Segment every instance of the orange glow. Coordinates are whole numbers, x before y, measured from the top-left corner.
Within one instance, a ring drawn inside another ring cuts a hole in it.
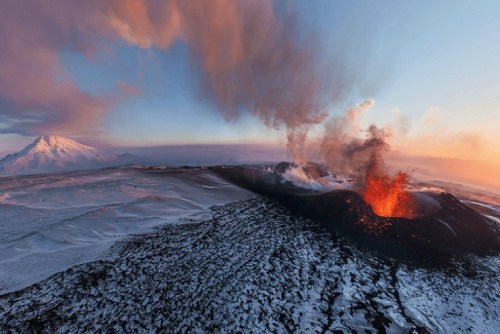
[[[413,214],[414,200],[411,194],[406,190],[406,186],[408,183],[410,178],[408,174],[399,171],[394,178],[384,173],[380,175],[376,175],[368,171],[366,178],[366,187],[362,193],[364,200],[370,204],[376,215],[387,217],[411,217]]]

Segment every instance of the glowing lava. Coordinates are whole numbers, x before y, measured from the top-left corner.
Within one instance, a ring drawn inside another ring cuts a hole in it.
[[[374,173],[369,171],[366,176],[366,186],[362,194],[365,201],[370,204],[375,214],[386,217],[412,217],[414,212],[414,198],[406,189],[410,176],[404,172],[399,172],[392,178],[385,173]]]

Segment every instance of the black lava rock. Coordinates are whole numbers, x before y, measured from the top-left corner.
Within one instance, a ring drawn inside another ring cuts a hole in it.
[[[281,178],[281,169],[285,167],[282,162],[272,173],[253,167],[217,167],[213,169],[217,174],[238,185],[255,192],[277,200],[283,205],[295,213],[316,219],[332,231],[339,231],[362,242],[372,244],[379,248],[396,250],[402,248],[425,253],[432,252],[457,253],[470,252],[480,254],[486,254],[500,251],[500,230],[496,223],[461,202],[449,193],[430,193],[425,195],[433,198],[439,205],[437,209],[416,218],[382,217],[375,214],[359,193],[348,190],[337,190],[326,193],[319,193],[294,186]]]

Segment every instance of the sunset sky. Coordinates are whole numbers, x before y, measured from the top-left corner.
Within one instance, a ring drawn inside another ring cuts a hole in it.
[[[364,113],[362,124],[366,126],[372,123],[393,128],[392,147],[403,154],[461,158],[500,164],[500,1],[471,1],[278,1],[271,3],[260,1],[240,6],[238,1],[195,1],[202,9],[193,9],[189,1],[142,2],[130,1],[25,1],[5,0],[0,6],[0,154],[19,150],[41,134],[60,134],[91,143],[121,146],[139,146],[185,144],[257,143],[285,145],[287,136],[285,124],[295,124],[295,118],[288,114],[280,118],[273,113],[271,120],[279,129],[265,126],[266,111],[249,111],[276,105],[268,100],[267,91],[278,89],[293,94],[304,89],[298,84],[290,88],[287,83],[295,84],[295,77],[317,83],[309,74],[325,73],[322,91],[319,99],[312,99],[321,110],[304,113],[304,117],[319,117],[320,112],[335,116],[370,97],[376,103]],[[271,64],[252,54],[253,49],[286,59],[279,75],[299,64],[309,71],[306,76],[301,68],[281,81],[258,76]],[[262,66],[240,87],[230,89],[238,98],[224,96],[227,87],[217,81],[221,73],[231,72],[228,81],[233,84],[257,66]],[[241,87],[251,87],[263,101],[253,102],[241,94]],[[310,137],[320,134],[324,125],[318,121],[311,121]],[[293,57],[271,50],[273,46],[281,48],[291,46]],[[289,103],[303,102],[308,107],[310,100],[293,98]],[[270,43],[266,36],[275,34],[277,44]],[[286,94],[277,93],[282,104]],[[314,64],[302,63],[302,59],[310,59]]]

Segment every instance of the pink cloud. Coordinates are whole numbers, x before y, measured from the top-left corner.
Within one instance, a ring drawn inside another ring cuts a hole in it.
[[[99,130],[99,121],[116,100],[117,96],[96,97],[80,89],[61,64],[58,51],[67,48],[90,56],[102,39],[119,39],[140,48],[168,49],[176,39],[180,39],[187,44],[202,82],[203,94],[228,118],[236,118],[242,109],[253,113],[269,126],[287,126],[289,137],[304,140],[309,126],[322,122],[326,116],[320,94],[323,83],[315,58],[319,53],[311,39],[300,37],[291,16],[276,17],[272,1],[257,0],[252,1],[218,0],[211,1],[171,0],[158,1],[110,0],[69,1],[65,0],[0,1],[0,39],[2,43],[0,50],[0,98],[8,107],[0,112],[5,125],[0,131],[24,134],[35,134],[47,132],[82,134]],[[137,94],[136,88],[124,83],[118,83],[122,95]]]
[[[135,95],[140,94],[142,90],[138,87],[127,83],[122,81],[118,81],[117,84],[117,85],[121,92],[122,92],[127,95]]]
[[[58,52],[61,47],[69,47],[83,51],[88,48],[89,41],[85,36],[88,28],[74,19],[79,8],[71,9],[67,1],[28,1],[19,2],[13,1],[5,1],[0,3],[0,38],[2,45],[0,52],[0,99],[6,101],[8,108],[2,109],[2,114],[7,121],[2,131],[23,134],[35,134],[51,132],[62,133],[85,133],[93,131],[94,126],[102,116],[111,102],[110,98],[98,98],[80,90],[61,65]]]

